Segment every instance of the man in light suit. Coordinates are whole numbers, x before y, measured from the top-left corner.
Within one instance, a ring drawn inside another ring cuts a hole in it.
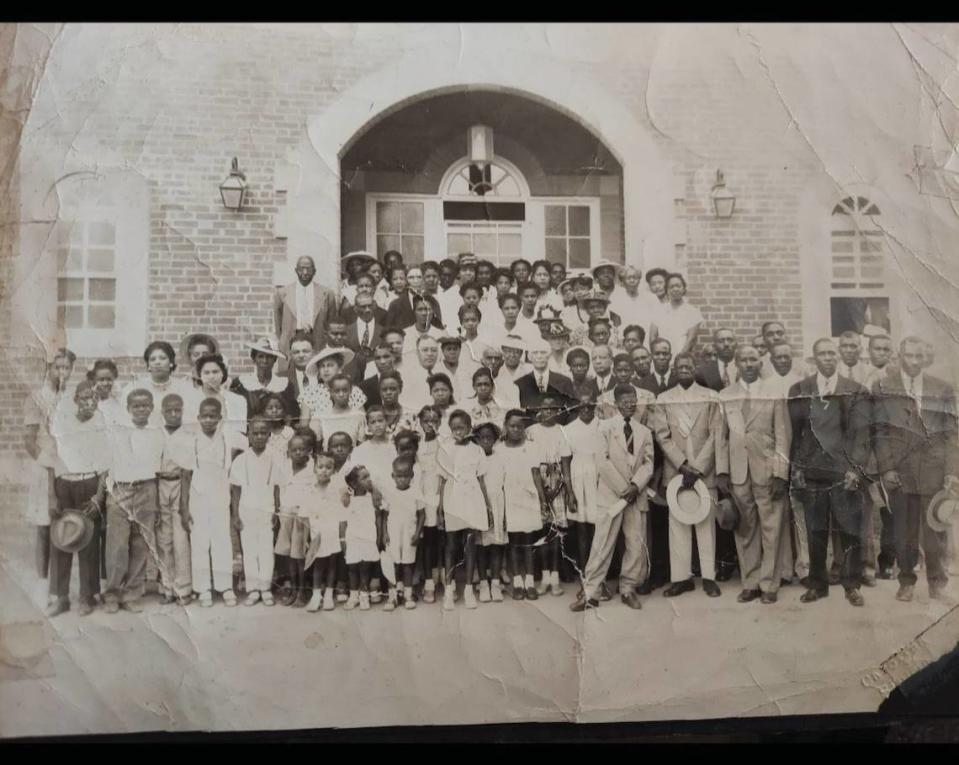
[[[277,289],[274,298],[274,313],[275,331],[279,339],[281,352],[288,358],[292,336],[300,330],[312,334],[314,349],[318,351],[327,346],[327,324],[339,313],[340,301],[334,291],[314,282],[316,268],[312,257],[305,256],[298,259],[296,266],[297,281]],[[287,359],[280,358],[277,370],[279,375],[285,375],[288,367]]]
[[[628,385],[617,385],[614,392],[621,417],[603,420],[599,427],[605,453],[599,463],[599,483],[597,491],[597,518],[593,540],[583,576],[583,591],[569,609],[576,612],[598,607],[600,590],[609,569],[620,528],[624,535],[625,547],[620,576],[620,592],[622,600],[629,608],[638,609],[642,607],[636,588],[648,574],[648,554],[646,548],[646,521],[644,515],[648,507],[645,489],[653,473],[653,439],[651,431],[635,418],[637,401],[634,389]]]
[[[882,484],[888,494],[893,516],[900,586],[896,596],[901,601],[912,601],[916,579],[915,570],[921,538],[930,598],[950,601],[943,591],[948,579],[943,563],[947,534],[932,530],[927,519],[927,508],[934,495],[944,488],[954,497],[959,497],[959,439],[956,398],[953,388],[945,382],[926,373],[923,368],[926,352],[922,338],[908,337],[900,342],[900,370],[879,379],[873,384],[875,451]]]
[[[737,600],[744,603],[760,597],[763,604],[775,603],[783,572],[781,546],[787,514],[788,461],[787,410],[785,401],[779,397],[775,386],[759,378],[761,363],[758,351],[753,346],[740,346],[735,354],[739,380],[720,392],[723,426],[719,429],[716,442],[717,483],[725,492],[730,492],[739,510],[739,521],[735,535],[743,588]]]
[[[719,395],[695,382],[695,360],[691,353],[679,353],[675,358],[673,368],[678,384],[657,397],[650,417],[655,436],[664,456],[663,482],[666,486],[678,474],[682,475],[684,488],[691,488],[698,478],[704,481],[715,503],[715,434],[721,430]],[[669,552],[671,584],[663,593],[667,598],[676,596],[695,589],[692,572],[692,532],[695,528],[704,593],[713,598],[722,594],[715,580],[715,522],[712,510],[706,518],[693,527],[669,516]]]

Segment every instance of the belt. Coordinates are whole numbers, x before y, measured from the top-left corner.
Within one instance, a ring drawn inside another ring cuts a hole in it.
[[[85,473],[69,473],[58,476],[58,479],[72,482],[76,482],[89,480],[98,476],[98,472],[87,472]]]
[[[179,481],[182,476],[178,473],[158,473],[157,476],[159,479],[166,480],[175,480]]]
[[[127,481],[114,481],[114,485],[125,487],[135,487],[153,482],[157,479],[153,478],[149,479],[144,479],[133,481],[125,482]]]

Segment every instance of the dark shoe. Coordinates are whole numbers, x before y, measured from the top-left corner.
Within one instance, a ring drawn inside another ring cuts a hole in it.
[[[527,587],[525,591],[525,595],[527,600],[532,600],[534,601],[538,599],[539,595],[534,585],[533,587]]]
[[[93,613],[94,609],[94,604],[91,602],[85,602],[81,601],[78,606],[78,613],[81,617],[89,615]]]
[[[296,608],[303,608],[309,603],[309,599],[308,599],[304,590],[300,590],[295,596],[293,600],[290,604],[291,607]]]
[[[600,585],[599,600],[602,602],[609,602],[612,598],[612,594],[609,589],[605,581]]]
[[[119,612],[120,608],[120,604],[115,600],[106,600],[104,608],[105,612],[109,614],[115,614]]]
[[[168,593],[162,596],[160,601],[161,605],[170,605],[176,602],[177,599],[175,595]]]
[[[877,581],[875,576],[867,574],[863,574],[861,578],[861,582],[863,586],[872,587],[877,587]]]
[[[751,590],[743,590],[737,598],[737,602],[742,603],[747,603],[752,601],[761,597],[761,590],[757,589]]]
[[[733,577],[736,567],[728,565],[720,565],[717,571],[716,577],[716,581],[721,582],[729,581]]]
[[[588,609],[599,608],[599,601],[595,599],[591,598],[588,599],[582,596],[577,598],[574,602],[570,604],[569,609],[573,612],[582,612]]]
[[[177,602],[179,606],[186,607],[192,602],[193,598],[192,594],[188,595],[177,596]]]
[[[890,566],[890,568],[882,568],[878,571],[877,576],[878,579],[889,580],[894,579],[893,570]]]
[[[719,597],[721,594],[721,590],[715,581],[703,578],[702,583],[703,590],[708,597]]]
[[[799,579],[799,584],[803,587],[808,589],[812,588],[812,584],[810,579],[808,575]]]
[[[800,597],[800,602],[805,603],[811,603],[828,596],[828,591],[825,592],[810,588]]]
[[[693,580],[686,580],[679,582],[674,582],[662,592],[664,597],[674,597],[694,590],[695,586]]]
[[[293,606],[298,599],[301,594],[302,596],[302,591],[298,592],[292,588],[283,587],[280,591],[278,599],[279,603],[284,606]]]
[[[49,618],[53,618],[70,610],[70,602],[64,599],[57,598],[49,604],[45,611],[45,615]]]
[[[123,609],[132,613],[141,613],[143,610],[142,606],[136,601],[127,601],[119,603]]]
[[[776,603],[778,599],[778,594],[774,592],[763,592],[760,599],[762,604],[769,604]]]
[[[913,600],[914,592],[914,585],[901,585],[895,596],[898,601],[909,602]]]
[[[841,578],[841,572],[830,570],[828,577],[828,582],[830,586],[832,586],[840,584]]]
[[[525,590],[522,588],[512,587],[512,596],[513,600],[521,601],[525,599]]]
[[[636,589],[636,593],[640,595],[647,595],[651,594],[654,588],[650,580],[648,580],[645,582]]]
[[[780,582],[780,586],[783,587],[789,586],[793,583],[791,579],[782,578]]]
[[[629,591],[621,595],[622,602],[632,609],[637,610],[641,609],[641,601],[638,593],[634,591]]]
[[[854,606],[860,607],[864,606],[864,598],[858,589],[849,589],[845,591],[846,599]]]

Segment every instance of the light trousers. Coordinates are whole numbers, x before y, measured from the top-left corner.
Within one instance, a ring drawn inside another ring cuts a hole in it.
[[[794,572],[801,578],[809,577],[810,569],[810,559],[808,537],[806,529],[804,509],[799,497],[791,488],[789,498],[789,527],[796,552],[794,558]]]
[[[670,578],[672,582],[681,582],[692,578],[692,541],[694,528],[699,556],[700,572],[703,579],[715,580],[715,544],[716,528],[714,512],[711,508],[706,518],[695,526],[680,522],[670,512],[669,519],[669,544]],[[714,488],[710,493],[712,502],[716,502],[716,492]]]
[[[272,526],[272,513],[251,511],[241,515],[243,527],[240,533],[243,556],[243,566],[246,592],[258,591],[267,593],[271,588],[274,565],[274,546]]]
[[[171,479],[159,478],[158,483],[159,509],[156,532],[162,592],[167,595],[175,594],[184,598],[192,593],[192,581],[190,539],[189,535],[182,525],[179,510],[181,484],[179,479]]]
[[[157,480],[153,479],[135,484],[117,484],[107,493],[106,504],[107,531],[106,536],[106,557],[107,579],[104,597],[106,601],[135,601],[144,594],[144,578],[148,557],[156,554],[155,529],[158,507]]]
[[[649,574],[649,552],[647,547],[646,530],[647,526],[645,514],[637,503],[632,503],[619,513],[611,515],[603,508],[599,508],[599,515],[596,520],[595,529],[588,560],[583,576],[583,587],[586,598],[597,598],[601,586],[604,582],[612,560],[618,536],[621,528],[624,536],[625,546],[621,567],[619,588],[621,595],[632,591],[646,580]]]
[[[226,483],[226,491],[202,492],[191,486],[189,507],[192,523],[189,543],[192,586],[199,593],[210,592],[211,588],[217,592],[224,592],[233,588],[233,560],[229,503],[229,485]]]
[[[785,531],[786,509],[788,500],[784,497],[773,500],[770,486],[754,485],[748,477],[745,483],[732,485],[732,494],[739,510],[739,522],[735,532],[736,545],[739,558],[743,589],[777,593],[783,573],[781,540]]]

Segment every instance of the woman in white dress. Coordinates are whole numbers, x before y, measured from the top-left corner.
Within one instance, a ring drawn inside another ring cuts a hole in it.
[[[310,426],[320,439],[322,434],[321,416],[329,413],[334,408],[328,385],[354,357],[353,351],[347,348],[332,348],[326,347],[310,359],[305,368],[305,375],[308,382],[301,392],[298,400],[301,412],[299,424]],[[353,385],[349,397],[349,407],[354,410],[362,410],[366,402],[366,396],[357,386]]]
[[[597,515],[598,465],[603,453],[603,444],[599,429],[599,421],[595,415],[595,400],[587,394],[580,397],[579,417],[564,428],[572,450],[572,458],[570,470],[575,509],[570,507],[567,514],[577,541],[577,569],[581,572],[585,570],[593,537]]]
[[[200,381],[200,387],[194,389],[188,397],[189,403],[185,400],[184,412],[188,409],[192,412],[192,421],[196,421],[201,403],[207,398],[214,398],[219,400],[223,406],[223,428],[232,430],[236,434],[245,434],[247,429],[247,402],[245,398],[226,389],[225,384],[228,379],[228,370],[223,357],[218,354],[207,354],[196,361],[195,372]],[[155,405],[155,410],[159,408]]]
[[[154,407],[149,419],[150,426],[159,427],[163,425],[162,408],[162,399],[169,393],[179,394],[184,401],[183,424],[196,423],[199,403],[194,408],[191,404],[196,387],[195,369],[190,379],[172,375],[177,368],[175,352],[171,344],[164,341],[152,341],[145,347],[143,358],[148,373],[135,376],[134,380],[124,388],[119,397],[124,413],[126,412],[127,396],[134,390],[141,389],[148,390],[153,397]],[[196,353],[200,348],[215,347],[215,343],[205,335],[194,335],[187,339],[196,339],[197,344],[193,345],[183,342],[193,350],[183,353]]]
[[[667,339],[670,343],[673,356],[691,351],[704,318],[698,308],[685,300],[687,288],[685,279],[680,273],[670,273],[666,280],[668,301],[661,306],[659,314],[650,328],[649,336],[650,348],[652,342],[660,337]]]

